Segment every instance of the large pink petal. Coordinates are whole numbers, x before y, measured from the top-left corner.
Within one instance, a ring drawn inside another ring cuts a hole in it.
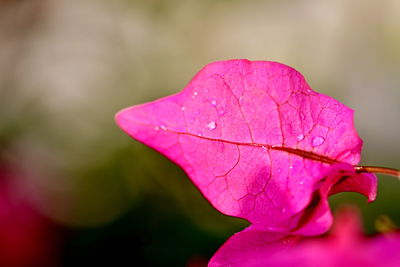
[[[353,123],[353,111],[334,99],[311,90],[300,73],[290,67],[274,62],[239,60],[231,60],[209,64],[199,72],[182,92],[153,102],[128,108],[118,113],[116,119],[120,127],[132,137],[157,150],[181,166],[207,199],[220,211],[228,215],[240,217],[271,231],[285,231],[295,228],[301,212],[305,210],[310,203],[319,183],[331,169],[332,162],[340,162],[354,165],[359,162],[362,142],[355,131]],[[364,189],[346,184],[345,189],[364,192]],[[326,228],[326,221],[320,228]]]

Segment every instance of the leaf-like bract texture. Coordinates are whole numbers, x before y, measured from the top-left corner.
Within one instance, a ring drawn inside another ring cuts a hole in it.
[[[254,230],[250,227],[243,231],[231,237],[218,251],[213,257],[209,263],[209,267],[218,267],[222,266],[231,267],[252,267],[275,266],[285,267],[298,266],[308,267],[317,266],[335,267],[340,266],[368,266],[372,267],[385,266],[400,266],[400,255],[398,252],[400,248],[400,234],[394,232],[376,236],[372,238],[366,238],[362,233],[359,219],[354,211],[348,210],[338,214],[338,218],[335,222],[335,226],[331,234],[323,237],[303,239],[299,236],[286,235],[277,233]]]
[[[276,254],[280,255],[289,250],[297,244],[301,238],[300,236],[293,236],[282,233],[270,232],[253,229],[252,226],[230,237],[226,242],[215,254],[211,259],[208,265],[210,267],[218,267],[222,266],[231,267],[270,266],[281,266],[279,265],[267,265],[264,261],[268,262],[269,257],[276,257]],[[299,262],[296,263],[292,262],[293,266],[297,266]],[[286,258],[289,255],[285,254]]]
[[[225,214],[243,218],[260,228],[275,232],[299,231],[303,234],[315,234],[326,231],[332,221],[328,205],[320,205],[325,200],[316,198],[327,198],[330,192],[354,191],[362,193],[373,200],[376,192],[376,176],[368,174],[343,175],[341,181],[328,177],[339,166],[346,172],[359,162],[362,142],[355,130],[353,123],[353,111],[334,99],[314,91],[308,85],[301,74],[292,68],[276,62],[240,60],[229,60],[210,64],[203,68],[180,93],[148,103],[127,108],[116,115],[117,124],[132,137],[160,152],[182,167],[194,183],[215,208]],[[311,218],[319,230],[301,231],[302,226],[308,226]],[[328,179],[332,184],[324,186]]]

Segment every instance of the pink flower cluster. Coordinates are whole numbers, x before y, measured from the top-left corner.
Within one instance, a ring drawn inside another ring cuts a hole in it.
[[[337,231],[338,237],[296,245],[301,237],[324,234],[332,224],[332,216],[328,203],[328,196],[347,191],[362,193],[372,202],[376,196],[377,184],[376,175],[354,168],[360,160],[362,141],[354,128],[353,111],[336,100],[312,90],[299,72],[281,63],[263,61],[229,60],[210,64],[203,68],[180,93],[151,102],[125,109],[117,114],[116,119],[119,126],[132,137],[160,152],[183,168],[193,182],[214,207],[224,214],[245,219],[251,223],[248,228],[230,238],[211,259],[209,266],[292,266],[295,261],[297,266],[334,266],[353,263],[367,263],[375,267],[375,256],[380,256],[391,251],[383,248],[400,246],[396,235],[389,239],[379,238],[366,242],[359,242],[358,236],[348,234],[345,226]],[[364,257],[352,252],[356,245],[369,253]],[[342,246],[345,242],[354,242],[354,247]]]

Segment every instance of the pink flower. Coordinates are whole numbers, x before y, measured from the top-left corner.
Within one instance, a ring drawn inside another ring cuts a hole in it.
[[[259,231],[290,232],[305,235],[314,235],[323,233],[331,226],[332,218],[327,201],[329,195],[345,191],[354,191],[364,194],[372,202],[376,195],[376,177],[372,174],[356,171],[354,167],[359,161],[362,143],[353,125],[353,111],[336,100],[312,90],[299,72],[283,64],[263,61],[229,60],[210,64],[203,68],[180,93],[148,103],[131,107],[119,112],[116,117],[117,124],[132,137],[157,150],[182,167],[194,183],[215,208],[225,214],[246,219]]]
[[[370,172],[381,172],[400,177],[399,170],[376,167],[356,166],[360,160],[362,142],[355,129],[353,121],[353,111],[334,99],[312,90],[299,72],[283,64],[264,61],[230,60],[212,63],[203,68],[181,92],[158,100],[124,109],[116,115],[117,124],[132,137],[158,151],[183,168],[193,182],[214,207],[224,214],[245,219],[251,223],[250,227],[230,238],[212,259],[210,266],[304,266],[335,266],[339,264],[378,263],[377,258],[387,255],[398,264],[397,259],[385,247],[398,246],[397,236],[392,240],[377,238],[364,244],[357,235],[351,235],[346,232],[347,225],[329,240],[311,242],[291,248],[301,236],[319,235],[326,232],[332,224],[332,216],[328,203],[328,196],[341,192],[349,191],[363,194],[370,201],[375,200],[377,188],[377,177]],[[362,250],[368,251],[371,255],[363,256]],[[359,250],[351,252],[352,245]]]
[[[298,266],[305,267],[322,266],[326,267],[369,266],[367,267],[380,266],[390,267],[400,266],[400,233],[392,233],[370,237],[363,236],[361,232],[360,222],[356,213],[352,210],[348,210],[340,213],[336,221],[335,226],[331,234],[320,238],[307,238],[302,240],[300,236],[288,235],[255,230],[251,227],[231,237],[218,251],[213,257],[209,263],[209,267],[225,266],[236,267],[278,266],[281,267]]]
[[[36,210],[30,201],[20,192],[19,184],[14,182],[17,178],[14,173],[10,171],[0,163],[0,266],[54,266],[56,258],[58,239],[59,236],[53,224]]]

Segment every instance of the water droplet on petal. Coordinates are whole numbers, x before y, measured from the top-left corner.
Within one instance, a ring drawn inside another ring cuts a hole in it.
[[[299,184],[302,185],[304,184],[304,181],[300,181]]]
[[[292,167],[290,164],[289,169],[293,169],[293,165]]]
[[[302,134],[298,134],[297,136],[297,140],[300,141],[304,139],[304,135]]]
[[[156,126],[153,128],[157,131],[161,128],[157,126]]]
[[[203,135],[200,133],[198,133],[197,136],[201,137]]]
[[[285,213],[286,212],[286,208],[282,208],[282,212]]]
[[[208,129],[213,130],[217,127],[217,124],[213,121],[212,121],[208,123],[207,126]]]
[[[194,99],[198,94],[198,92],[194,92],[191,98]]]
[[[181,108],[182,112],[183,111],[186,109],[183,105]]]
[[[320,136],[315,136],[314,138],[313,136],[312,142],[312,146],[315,147],[320,145],[324,143],[325,139],[324,137]]]
[[[267,149],[266,146],[262,146],[262,149],[265,150]]]
[[[160,128],[163,130],[167,130],[167,127],[165,125],[161,125]]]
[[[216,100],[212,100],[211,103],[211,105],[215,107],[217,105],[217,101]]]

